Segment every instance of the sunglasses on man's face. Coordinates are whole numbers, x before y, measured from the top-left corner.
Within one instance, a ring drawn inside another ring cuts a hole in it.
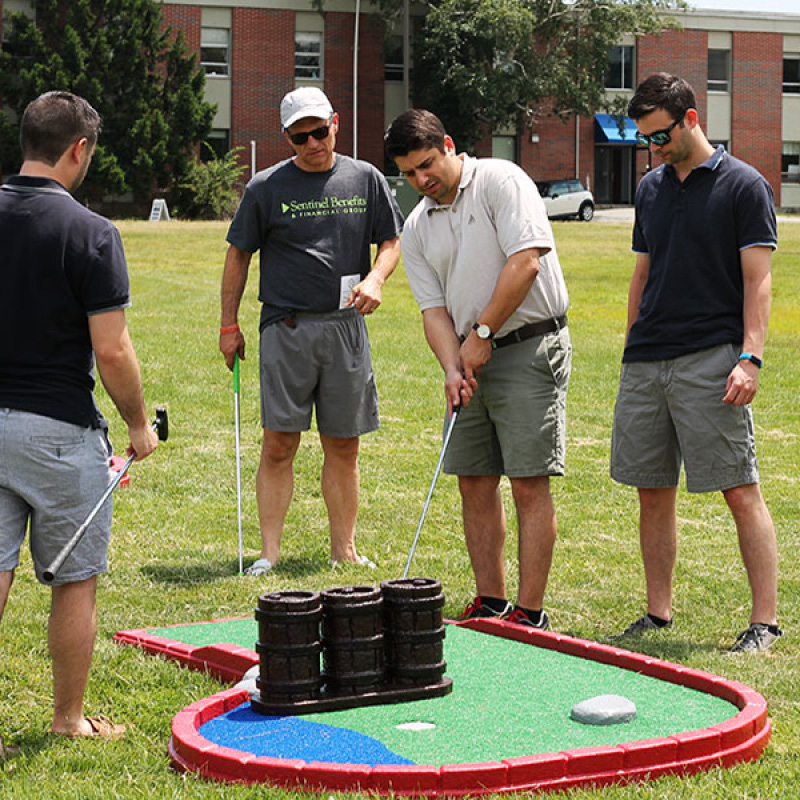
[[[331,125],[329,123],[319,127],[308,132],[304,132],[289,134],[288,135],[291,142],[296,145],[305,145],[310,137],[312,137],[316,140],[320,141],[328,137]]]
[[[654,132],[650,134],[643,134],[637,131],[636,138],[638,143],[647,146],[653,144],[657,146],[662,146],[668,144],[671,140],[671,131],[684,119],[685,111],[679,118],[666,128]]]

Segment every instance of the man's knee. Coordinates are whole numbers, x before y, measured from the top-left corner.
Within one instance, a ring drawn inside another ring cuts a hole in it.
[[[360,439],[358,437],[344,438],[320,436],[320,440],[322,444],[323,450],[326,458],[332,458],[338,461],[355,462],[358,456]]]
[[[723,491],[723,495],[734,517],[749,514],[764,507],[766,508],[760,488],[759,484],[746,484]]]
[[[278,465],[293,461],[300,442],[300,433],[287,433],[270,431],[264,428],[262,447],[262,462]]]

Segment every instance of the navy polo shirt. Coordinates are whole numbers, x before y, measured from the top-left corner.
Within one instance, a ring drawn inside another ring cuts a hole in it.
[[[754,246],[777,247],[777,228],[771,187],[755,169],[730,155],[720,146],[708,160],[696,168],[681,182],[671,164],[658,167],[643,177],[636,193],[636,217],[633,234],[633,252],[649,254],[650,263],[648,278],[643,292],[638,316],[630,331],[623,358],[624,362],[665,360],[726,343],[741,346],[744,334],[743,315],[743,281],[739,251]]]
[[[97,427],[103,421],[93,401],[94,363],[88,320],[90,315],[129,306],[129,282],[121,238],[112,223],[81,205],[56,180],[14,175],[0,191],[0,407],[28,411],[86,427]]]

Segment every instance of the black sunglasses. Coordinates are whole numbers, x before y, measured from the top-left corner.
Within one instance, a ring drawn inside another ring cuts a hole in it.
[[[669,126],[666,128],[656,131],[651,134],[643,134],[637,131],[636,138],[639,144],[649,146],[651,143],[657,146],[663,146],[671,141],[671,131],[685,118],[685,112]]]
[[[305,145],[310,137],[312,137],[316,140],[320,141],[328,137],[331,125],[329,123],[307,132],[302,132],[288,135],[291,142],[296,145]]]

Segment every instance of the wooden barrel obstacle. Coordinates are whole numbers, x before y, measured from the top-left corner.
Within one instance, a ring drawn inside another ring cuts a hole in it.
[[[449,694],[453,682],[444,676],[443,644],[445,633],[442,617],[444,598],[439,581],[426,578],[406,578],[382,582],[380,588],[361,586],[336,587],[322,592],[284,591],[261,595],[255,612],[259,627],[259,640],[255,645],[260,658],[257,686],[259,693],[250,700],[253,710],[269,715],[292,715],[375,704],[401,702]]]

